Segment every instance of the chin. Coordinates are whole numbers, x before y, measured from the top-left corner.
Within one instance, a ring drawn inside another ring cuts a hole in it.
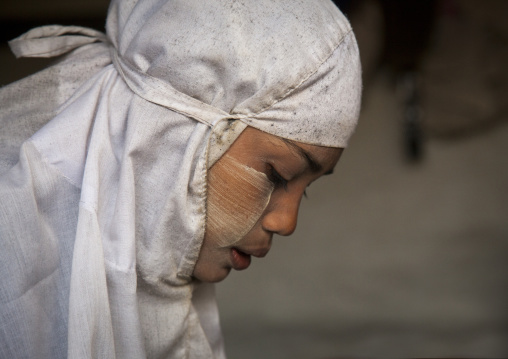
[[[231,270],[231,268],[216,268],[218,269],[203,271],[204,272],[198,271],[193,273],[193,277],[198,280],[202,282],[215,283],[219,282],[223,280],[227,277]]]

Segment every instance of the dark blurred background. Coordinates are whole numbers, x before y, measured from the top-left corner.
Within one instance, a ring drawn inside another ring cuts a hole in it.
[[[256,260],[247,272],[235,273],[217,287],[227,352],[231,358],[455,357],[508,357],[508,124],[508,0],[345,0],[335,2],[348,16],[356,33],[362,57],[365,90],[360,125],[334,174],[311,187],[301,209],[298,229],[291,238],[275,238],[273,248],[267,258]],[[108,3],[102,0],[74,1],[3,0],[0,4],[1,43],[0,50],[0,85],[4,85],[47,65],[49,60],[14,59],[4,42],[35,26],[56,23],[88,26],[103,30]]]

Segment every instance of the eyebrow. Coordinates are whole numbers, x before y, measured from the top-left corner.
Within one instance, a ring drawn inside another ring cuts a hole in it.
[[[282,141],[291,148],[296,151],[296,152],[300,157],[306,161],[311,171],[311,172],[316,173],[322,171],[323,168],[321,164],[319,164],[311,154],[290,140],[282,138],[281,139]],[[324,173],[324,175],[328,175],[334,172],[332,168],[331,170]]]

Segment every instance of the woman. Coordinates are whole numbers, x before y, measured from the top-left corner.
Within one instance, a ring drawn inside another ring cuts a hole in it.
[[[295,229],[298,205],[306,187],[323,174],[331,173],[357,122],[361,90],[358,51],[350,26],[342,14],[329,1],[167,1],[112,1],[107,18],[107,36],[90,29],[54,26],[35,29],[10,43],[17,56],[53,56],[72,51],[53,67],[1,90],[3,139],[0,178],[1,298],[0,357],[138,358],[142,357],[195,358],[224,357],[213,287],[205,283],[223,280],[231,269],[246,269],[252,255],[262,257],[268,252],[273,234],[288,235]]]

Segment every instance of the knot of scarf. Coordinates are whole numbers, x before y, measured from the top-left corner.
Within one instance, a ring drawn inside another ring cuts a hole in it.
[[[110,47],[112,61],[118,72],[132,91],[147,101],[157,104],[194,119],[211,127],[224,119],[236,119],[245,118],[245,115],[232,115],[222,110],[204,103],[176,90],[168,83],[140,72],[120,57],[117,50],[109,40],[106,34],[93,29],[77,26],[50,25],[35,28],[8,42],[9,46],[17,58],[26,57],[42,57],[47,58],[63,55],[82,46],[98,42],[107,43]]]

